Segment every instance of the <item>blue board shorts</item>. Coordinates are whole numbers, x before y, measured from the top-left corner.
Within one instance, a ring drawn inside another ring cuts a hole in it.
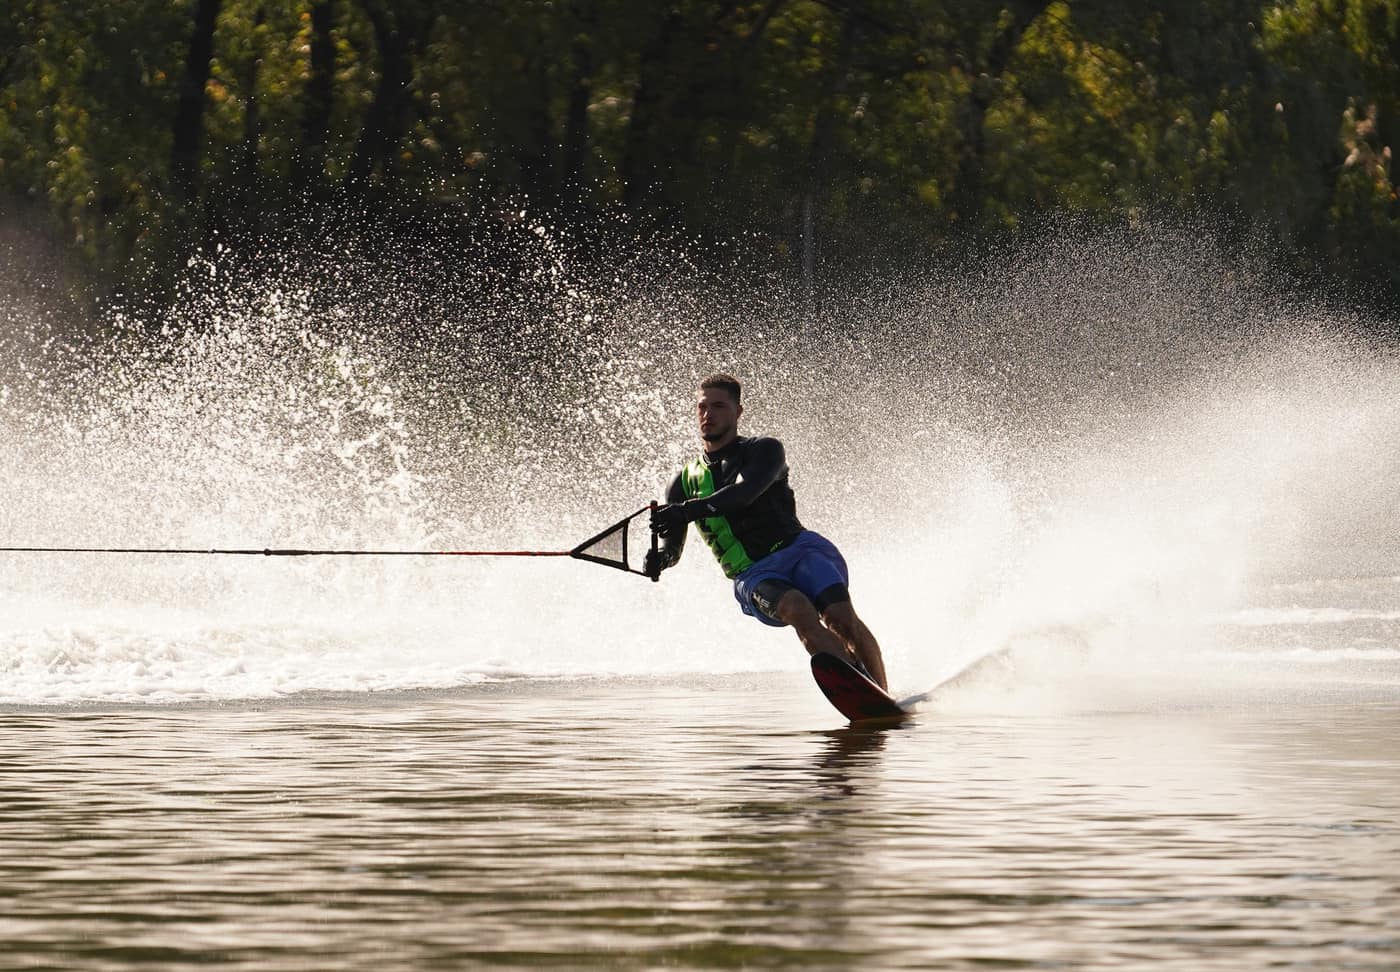
[[[825,592],[838,585],[844,589],[849,583],[848,567],[841,554],[831,542],[819,534],[809,530],[799,534],[791,544],[757,561],[734,579],[734,592],[743,612],[773,627],[784,627],[784,623],[764,613],[754,603],[754,589],[766,581],[776,581],[797,589],[814,602]]]

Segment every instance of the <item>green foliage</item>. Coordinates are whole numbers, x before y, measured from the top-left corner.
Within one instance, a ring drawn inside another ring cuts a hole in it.
[[[422,0],[223,0],[215,28],[193,204],[179,205],[170,167],[176,106],[194,31],[194,0],[11,0],[0,15],[0,205],[29,204],[110,286],[142,267],[174,266],[213,233],[254,236],[291,229],[331,197],[404,207],[448,207],[484,220],[507,199],[577,218],[618,206],[685,233],[757,236],[807,274],[934,245],[949,237],[1017,235],[1047,215],[1068,210],[1107,221],[1161,208],[1224,213],[1308,267],[1360,281],[1376,295],[1400,295],[1400,214],[1391,152],[1400,131],[1400,0],[1155,0],[1135,6],[1054,0],[666,0],[490,0],[453,4]]]

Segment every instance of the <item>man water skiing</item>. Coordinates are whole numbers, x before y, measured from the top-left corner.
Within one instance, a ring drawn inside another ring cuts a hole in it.
[[[702,381],[696,411],[705,453],[679,472],[668,488],[667,504],[652,511],[651,527],[661,540],[656,554],[648,553],[645,569],[654,578],[678,561],[684,549],[687,524],[694,522],[734,585],[735,596],[744,612],[774,627],[792,626],[810,655],[822,651],[856,661],[881,688],[888,688],[878,642],[852,609],[846,563],[831,541],[803,527],[797,518],[783,446],[776,438],[738,436],[738,422],[742,412],[740,382],[729,374],[716,374]]]

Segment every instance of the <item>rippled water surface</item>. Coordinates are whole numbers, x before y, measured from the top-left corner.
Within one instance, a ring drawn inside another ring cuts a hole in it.
[[[0,717],[1,965],[7,969],[169,969],[199,963],[266,968],[425,969],[496,965],[587,967],[1015,968],[1393,969],[1400,965],[1400,708],[1392,693],[1349,690],[1319,701],[1024,715],[928,711],[899,729],[842,728],[805,679],[796,674],[489,685],[449,692],[190,707],[11,711]]]
[[[130,300],[94,321],[68,321],[67,297],[0,298],[0,971],[235,968],[382,971],[514,966],[853,969],[1400,970],[1400,355],[1344,300],[1298,299],[1262,253],[1238,253],[1209,226],[1036,230],[1034,246],[919,267],[842,292],[704,271],[730,258],[562,229],[524,208],[473,254],[364,246],[360,234],[330,232],[319,260],[224,250],[194,256],[165,311]],[[695,384],[720,369],[745,381],[743,432],[782,440],[802,521],[840,546],[862,618],[878,633],[897,694],[944,688],[901,728],[849,730],[813,687],[792,636],[745,619],[700,539],[658,585],[562,557],[206,556],[212,549],[563,553],[655,498],[696,453]]]

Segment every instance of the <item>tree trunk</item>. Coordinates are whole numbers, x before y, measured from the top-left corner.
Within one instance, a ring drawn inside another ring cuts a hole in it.
[[[258,146],[262,131],[257,88],[261,59],[255,55],[250,61],[243,83],[246,92],[241,169],[241,176],[250,186],[256,183],[258,174]],[[255,35],[265,23],[265,7],[259,6],[255,16],[254,27]]]
[[[741,134],[751,106],[750,86],[760,62],[759,50],[762,39],[771,21],[787,0],[770,0],[732,56],[725,80],[727,90],[722,101],[728,113],[722,135],[722,142],[716,157],[719,161],[714,181],[716,198],[728,201],[736,196],[727,187],[744,174],[735,171]]]
[[[528,60],[520,86],[525,96],[520,101],[521,124],[518,143],[514,147],[514,155],[519,167],[521,180],[520,189],[533,201],[550,206],[556,199],[556,184],[555,153],[557,146],[551,118],[551,97],[547,42],[548,26],[542,23],[536,26],[530,45],[533,54]]]
[[[335,26],[334,0],[315,0],[311,9],[310,71],[306,87],[302,121],[302,158],[298,170],[297,179],[302,196],[314,194],[324,178],[327,142],[333,105],[335,54],[333,31]]]
[[[412,80],[412,50],[414,37],[408,28],[412,23],[409,14],[392,12],[372,0],[365,0],[363,7],[372,25],[380,58],[379,81],[350,161],[347,184],[353,189],[362,189],[368,182],[376,167],[380,167],[385,182],[392,181],[395,167],[395,152],[406,125],[405,120],[409,86]]]
[[[656,190],[657,164],[652,149],[655,141],[652,128],[658,115],[672,37],[680,26],[680,12],[673,6],[664,14],[655,36],[642,55],[624,146],[621,170],[624,203],[629,209],[636,206]]]
[[[192,199],[196,193],[195,176],[202,141],[205,89],[211,73],[215,28],[222,0],[196,0],[194,23],[187,53],[184,76],[181,84],[176,116],[174,121],[171,166],[172,185],[177,199],[183,204]]]
[[[801,204],[801,265],[804,285],[811,296],[814,288],[819,246],[817,231],[823,200],[830,177],[830,159],[835,125],[837,102],[845,90],[855,47],[857,30],[848,11],[842,10],[837,23],[838,49],[833,68],[827,75],[823,93],[813,125],[812,137],[809,147]]]
[[[572,73],[566,112],[563,155],[561,169],[561,194],[566,198],[580,191],[584,181],[584,171],[588,142],[588,110],[592,89],[594,32],[597,28],[596,8],[594,0],[576,0],[569,9],[573,20],[573,36],[571,44],[571,61]]]
[[[985,202],[986,116],[996,96],[996,88],[1025,32],[1049,4],[1049,0],[1022,0],[1007,5],[1011,15],[1010,22],[996,35],[986,56],[981,63],[968,65],[971,78],[971,90],[961,112],[962,142],[959,152],[951,208],[963,227],[968,230],[975,229],[982,219]]]

